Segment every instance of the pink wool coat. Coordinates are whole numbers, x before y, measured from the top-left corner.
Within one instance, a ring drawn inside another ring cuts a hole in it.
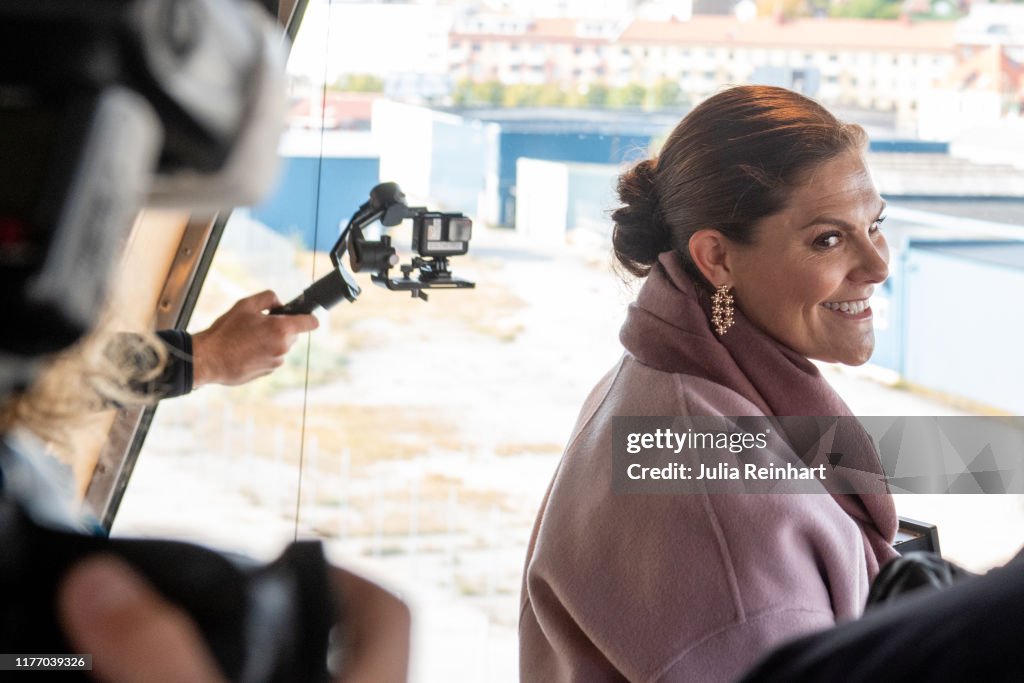
[[[875,496],[873,501],[823,494],[616,495],[612,491],[612,417],[619,415],[686,416],[762,416],[766,412],[736,391],[699,375],[653,369],[628,352],[589,395],[541,508],[529,546],[523,584],[520,619],[520,680],[530,683],[628,681],[651,683],[675,681],[730,681],[741,675],[772,647],[794,637],[861,615],[871,580],[883,564],[897,555],[889,544],[896,525],[889,496]],[[679,327],[685,323],[670,319],[682,305],[675,301],[660,314]],[[667,281],[645,284],[648,295]]]

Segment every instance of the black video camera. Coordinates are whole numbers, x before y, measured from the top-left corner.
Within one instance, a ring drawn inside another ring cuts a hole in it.
[[[432,211],[424,207],[409,207],[401,190],[395,182],[377,184],[370,192],[370,199],[355,212],[330,252],[334,269],[285,305],[270,310],[270,314],[309,314],[319,307],[328,309],[344,299],[354,303],[361,290],[343,264],[343,256],[348,252],[353,272],[371,271],[371,281],[392,291],[410,291],[412,296],[426,301],[429,296],[422,290],[438,288],[455,289],[475,288],[474,283],[454,277],[450,271],[448,257],[467,254],[472,234],[472,220],[462,214]],[[413,221],[412,249],[418,254],[407,264],[399,265],[399,258],[389,236],[382,234],[378,240],[367,239],[363,230],[378,219],[384,227],[395,227],[407,218]],[[403,277],[390,277],[390,269],[398,264]],[[412,277],[414,270],[419,272],[416,277]]]
[[[472,223],[470,219],[458,213],[445,213],[424,211],[415,215],[413,221],[413,246],[417,253],[424,257],[445,257],[467,254],[472,232]]]
[[[22,2],[0,1],[0,320],[0,392],[30,383],[40,356],[66,348],[90,329],[106,298],[107,280],[136,214],[144,205],[216,209],[252,203],[270,187],[277,164],[276,145],[284,110],[284,57],[280,32],[263,8],[250,0],[54,0]]]
[[[271,185],[277,163],[276,150],[285,104],[282,34],[261,6],[250,0],[0,0],[0,320],[0,399],[32,382],[42,357],[70,346],[93,326],[102,309],[112,270],[135,215],[145,205],[216,209],[252,203]],[[211,550],[170,541],[109,539],[61,531],[38,524],[24,512],[32,502],[0,441],[0,581],[5,593],[0,610],[0,652],[69,652],[54,616],[54,589],[69,566],[87,555],[110,552],[127,562],[196,621],[226,677],[242,681],[317,681],[327,679],[328,635],[336,617],[324,560],[318,544],[296,544],[270,565],[241,564]]]

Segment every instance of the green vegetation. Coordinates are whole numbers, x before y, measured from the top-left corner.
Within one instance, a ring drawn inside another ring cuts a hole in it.
[[[538,86],[533,86],[518,84],[503,86],[499,83],[485,84],[491,86],[499,86],[501,107],[553,107],[566,106],[566,97],[564,91],[556,84],[546,84]]]
[[[686,99],[678,83],[668,79],[663,79],[653,86],[651,90],[652,103],[655,108],[671,108],[686,104]]]
[[[890,20],[900,18],[906,11],[907,4],[900,0],[847,0],[824,3],[820,0],[810,0],[811,5],[816,11],[811,14],[826,12],[831,17],[877,19],[886,19]],[[930,0],[924,12],[919,5],[908,14],[911,20],[918,21],[941,20],[954,20],[963,17],[965,12],[954,0]],[[1019,3],[1024,0],[1012,0]]]
[[[467,80],[459,83],[453,93],[454,104],[465,106],[503,106],[505,85],[497,81],[491,81],[479,83],[472,82]]]
[[[633,82],[621,87],[609,87],[602,84],[595,84],[579,89],[567,89],[561,85],[550,83],[536,85],[522,84],[504,84],[498,81],[476,82],[465,80],[457,85],[452,95],[453,103],[458,106],[505,107],[564,107],[661,109],[679,107],[688,103],[677,82],[665,79],[651,86]]]
[[[608,106],[608,99],[610,90],[607,86],[600,84],[595,84],[587,87],[584,96],[584,104],[589,107],[599,108]]]
[[[640,107],[644,105],[647,97],[647,90],[643,85],[633,83],[621,88],[610,90],[607,97],[607,105],[613,108],[634,107]]]
[[[353,74],[338,79],[328,89],[339,92],[384,92],[384,81],[378,77],[368,74]]]
[[[900,0],[848,0],[848,2],[833,4],[830,8],[830,15],[834,17],[861,18],[888,19],[895,19],[900,16],[904,2]]]
[[[823,17],[893,20],[899,18],[909,11],[909,15],[912,20],[954,20],[963,16],[965,9],[958,3],[953,0],[929,0],[926,6],[923,4],[907,3],[902,0],[756,0],[758,16],[780,16],[786,19],[794,19],[804,17]],[[1024,2],[1024,0],[1011,0],[1015,2]]]

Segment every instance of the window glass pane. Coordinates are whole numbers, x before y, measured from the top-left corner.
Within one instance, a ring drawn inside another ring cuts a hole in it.
[[[333,558],[378,577],[410,598],[416,613],[414,681],[516,681],[516,637],[523,558],[535,514],[587,393],[622,353],[617,333],[638,284],[623,284],[608,265],[616,178],[629,163],[654,153],[686,111],[731,83],[781,85],[817,98],[843,119],[863,125],[871,139],[867,162],[889,207],[884,228],[891,249],[890,279],[875,292],[875,355],[861,368],[822,366],[827,378],[858,415],[1022,414],[1019,316],[1010,314],[1024,284],[1024,172],[1020,47],[984,31],[1006,21],[976,8],[963,17],[941,3],[914,19],[846,16],[848,4],[832,3],[818,16],[764,16],[747,0],[731,15],[674,15],[668,3],[648,3],[629,21],[631,2],[519,3],[478,3],[368,4],[312,0],[290,60],[290,120],[280,148],[284,163],[278,191],[259,206],[234,212],[191,326],[199,331],[240,296],[271,287],[286,301],[332,267],[326,254],[349,217],[379,181],[398,181],[412,205],[465,213],[475,220],[469,255],[451,258],[454,274],[477,282],[474,290],[429,292],[429,303],[373,285],[367,273],[355,274],[364,294],[320,316],[321,328],[294,346],[283,369],[246,387],[209,387],[161,406],[115,527],[116,532],[173,533],[268,557],[295,533],[324,538]],[[994,565],[1016,550],[1024,528],[1021,500],[1015,496],[899,496],[900,512],[939,525],[945,555],[976,570]],[[389,231],[404,263],[412,257],[409,225]]]

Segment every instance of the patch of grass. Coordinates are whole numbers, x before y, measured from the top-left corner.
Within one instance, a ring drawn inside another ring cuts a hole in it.
[[[441,410],[432,407],[400,405],[318,404],[307,411],[304,432],[307,458],[311,457],[312,436],[316,438],[318,467],[326,473],[340,474],[342,452],[348,450],[352,467],[388,460],[405,460],[434,451],[462,451],[469,447],[460,436],[458,428]],[[190,427],[200,431],[199,441],[216,446],[226,444],[230,450],[251,449],[254,456],[298,462],[303,429],[301,403],[282,406],[266,400],[243,400],[231,389],[210,395],[204,413]]]

